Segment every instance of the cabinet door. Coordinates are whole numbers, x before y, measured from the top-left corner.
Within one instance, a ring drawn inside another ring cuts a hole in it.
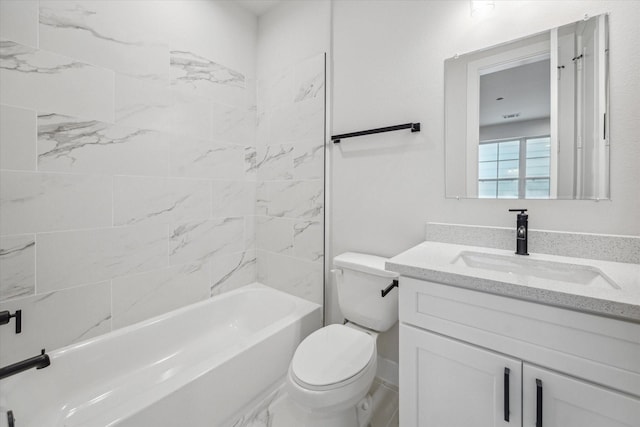
[[[525,363],[523,369],[523,427],[640,427],[640,400],[624,394],[541,368],[529,365]]]
[[[410,326],[401,323],[400,330],[400,423],[403,427],[496,427],[521,427],[521,361]]]

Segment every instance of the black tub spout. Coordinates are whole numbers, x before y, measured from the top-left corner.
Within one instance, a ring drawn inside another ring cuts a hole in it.
[[[50,365],[50,360],[49,356],[45,353],[45,349],[41,349],[41,354],[21,361],[15,363],[4,367],[0,368],[0,380],[32,368],[41,369],[46,367]]]

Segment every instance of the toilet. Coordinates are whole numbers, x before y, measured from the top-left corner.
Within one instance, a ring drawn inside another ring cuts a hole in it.
[[[393,288],[384,298],[381,294],[399,276],[395,273],[384,269],[387,258],[366,254],[348,252],[333,258],[339,306],[346,320],[344,325],[332,324],[315,331],[300,343],[289,366],[286,389],[290,397],[305,413],[304,425],[308,427],[324,426],[339,427],[364,427],[368,425],[375,405],[375,396],[367,395],[375,377],[377,365],[377,335],[387,330],[398,321],[398,290]]]

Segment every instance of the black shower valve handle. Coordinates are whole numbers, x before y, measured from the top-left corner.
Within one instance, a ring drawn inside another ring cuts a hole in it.
[[[12,314],[8,311],[4,311],[0,312],[0,325],[8,324],[11,318],[15,318],[15,333],[17,334],[21,333],[21,324],[22,326],[21,317],[21,310],[17,310]]]

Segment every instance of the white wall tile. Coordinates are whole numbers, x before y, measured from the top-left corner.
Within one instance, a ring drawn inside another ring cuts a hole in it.
[[[111,205],[112,181],[111,177],[96,175],[78,175],[1,171],[0,176],[0,234],[13,234],[106,226],[111,225]]]
[[[114,218],[114,225],[130,225],[142,223],[149,224],[182,222],[199,219],[207,219],[211,217],[211,182],[202,180],[120,176],[114,176],[113,212]]]
[[[244,246],[245,250],[250,250],[256,249],[256,238],[257,220],[257,216],[245,216],[244,219],[245,224],[244,239]]]
[[[0,107],[0,168],[14,170],[36,170],[36,112],[28,110],[2,105]]]
[[[294,218],[314,219],[318,220],[322,218],[323,210],[323,181],[319,180],[312,180],[308,181],[275,181],[266,183],[266,194],[258,194],[267,199],[263,202],[267,208],[267,215],[272,216]],[[260,204],[258,204],[258,212],[260,209]]]
[[[244,155],[245,180],[256,181],[257,177],[257,151],[255,146],[247,146],[244,151],[245,157]]]
[[[38,170],[49,171],[84,173],[126,174],[164,176],[168,175],[168,155],[170,135],[156,131],[124,127],[93,120],[85,120],[57,114],[40,114],[38,116]]]
[[[5,236],[0,236],[0,301],[3,300],[31,295],[35,293],[35,235],[29,235]]]
[[[171,68],[170,73],[172,86],[181,91],[195,95],[204,96],[211,99],[228,104],[246,107],[245,82],[245,76],[241,73],[226,66],[218,63],[197,53],[173,47],[170,53],[170,62]]]
[[[209,297],[210,270],[209,265],[187,264],[114,279],[112,283],[113,295],[113,328],[120,328],[205,299]]]
[[[0,98],[4,104],[41,111],[53,111],[63,114],[110,122],[114,121],[114,75],[112,71],[90,65],[71,58],[32,48],[9,41],[0,41]]]
[[[270,252],[263,253],[265,257],[266,279],[265,284],[283,291],[322,305],[323,285],[323,264],[319,263],[302,260],[283,255]]]
[[[142,2],[84,1],[45,1],[40,3],[39,29],[40,33],[40,48],[68,56],[122,73],[144,78],[167,79],[169,70],[169,46],[161,42],[159,31],[159,21],[149,18],[149,7]]]
[[[256,183],[249,181],[213,181],[213,217],[227,217],[236,216],[255,215]]]
[[[213,296],[252,283],[256,281],[257,267],[256,252],[252,250],[238,253],[215,256],[212,260],[212,278],[210,288],[210,294]]]
[[[324,97],[315,97],[271,111],[268,115],[268,129],[267,144],[273,144],[292,143],[306,141],[324,141]]]
[[[291,145],[270,145],[266,146],[261,146],[257,147],[257,158],[256,162],[257,168],[257,180],[288,180],[293,178],[294,161],[293,156],[294,147]]]
[[[171,51],[191,52],[212,62],[221,64],[246,76],[254,76],[255,68],[258,20],[254,14],[240,7],[233,1],[159,1],[153,6],[161,15],[163,33],[171,45]]]
[[[216,140],[234,143],[244,145],[251,145],[255,143],[255,131],[256,123],[254,110],[248,108],[235,106],[214,102],[212,105],[212,137]]]
[[[293,178],[298,180],[323,179],[324,175],[324,144],[321,138],[314,143],[307,143],[297,144],[293,146]]]
[[[0,38],[33,47],[38,47],[38,1],[34,0],[2,0],[0,3]]]
[[[291,219],[259,216],[256,223],[256,243],[258,249],[290,255],[293,255],[294,231],[294,220]]]
[[[325,73],[324,54],[320,54],[312,57],[295,65],[294,70],[293,91],[294,89],[294,102],[300,102],[315,98],[324,98],[325,93]]]
[[[268,215],[268,211],[270,202],[269,193],[269,189],[268,187],[272,184],[262,181],[256,183],[256,215]]]
[[[12,312],[18,309],[22,309],[22,331],[21,335],[15,335],[13,327],[0,327],[0,340],[3,344],[0,348],[0,365],[3,366],[40,354],[41,348],[50,351],[111,331],[110,299],[110,282],[101,283],[11,300],[0,304],[0,310],[8,310]]]
[[[176,225],[172,228],[169,245],[170,264],[175,265],[193,262],[203,262],[218,254],[228,254],[242,251],[244,244],[244,219],[240,216],[230,218],[217,218],[210,220],[192,222]]]
[[[221,143],[208,139],[180,138],[174,138],[170,147],[170,175],[180,177],[207,178],[225,180],[243,180],[245,176],[245,147],[231,144]]]
[[[144,80],[116,74],[115,81],[115,115],[116,123],[121,125],[144,129],[151,129],[194,138],[211,139],[212,106],[211,102],[199,97],[183,94],[175,90],[171,90],[163,83]]]
[[[298,258],[302,258],[310,261],[319,262],[323,262],[324,246],[324,228],[322,222],[318,221],[296,221],[294,225],[293,248],[293,255]]]
[[[294,89],[293,69],[285,69],[257,81],[257,90],[258,112],[272,111],[283,106],[291,104],[295,98]]]
[[[86,283],[91,283],[146,271],[162,268],[168,266],[167,243],[167,227],[163,225],[123,227],[37,234],[37,258],[36,267],[38,292],[46,292]]]

